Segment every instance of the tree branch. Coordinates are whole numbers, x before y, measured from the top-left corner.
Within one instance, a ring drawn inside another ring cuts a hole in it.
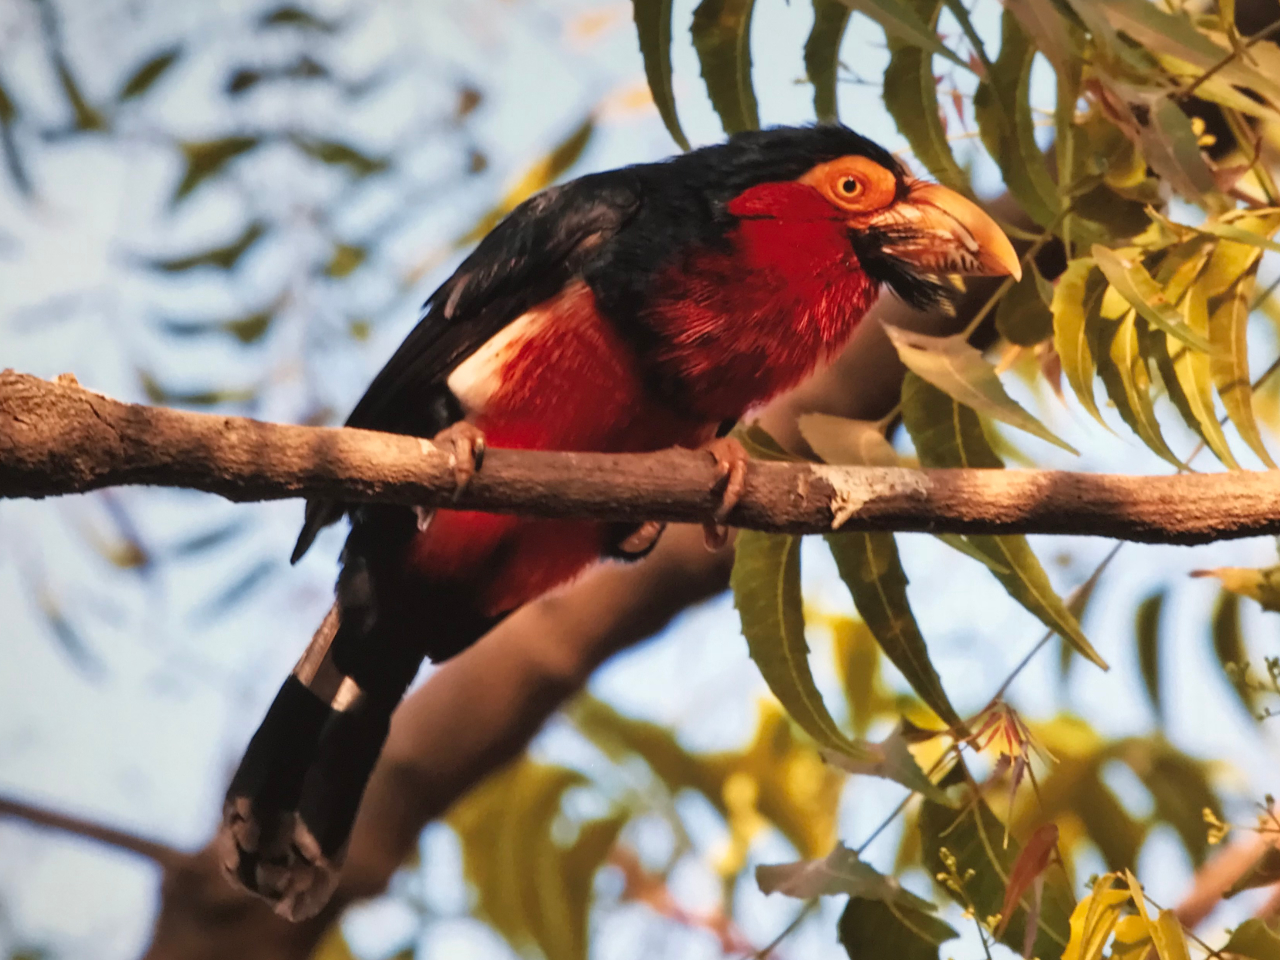
[[[713,460],[700,452],[672,449],[643,455],[490,450],[483,469],[459,494],[447,452],[416,438],[358,430],[295,426],[122,403],[84,389],[67,377],[55,383],[7,371],[0,375],[0,498],[73,493],[126,483],[192,487],[240,501],[300,496],[489,510],[552,518],[692,522],[711,520],[719,501]],[[1153,477],[1028,470],[918,470],[754,461],[749,466],[745,495],[728,519],[736,527],[801,534],[841,529],[991,534],[1038,533],[1092,535],[1147,542],[1188,543],[1280,533],[1280,473],[1187,474]]]

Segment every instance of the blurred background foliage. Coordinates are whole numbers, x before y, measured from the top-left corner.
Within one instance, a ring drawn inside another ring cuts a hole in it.
[[[336,423],[411,323],[418,305],[466,249],[524,197],[563,176],[650,158],[765,123],[839,119],[897,150],[910,166],[972,196],[1011,195],[1008,230],[1028,251],[1023,282],[1003,284],[971,326],[995,319],[984,340],[894,335],[908,375],[898,416],[876,425],[806,417],[804,439],[827,462],[918,462],[926,466],[1025,464],[1134,472],[1186,469],[1204,446],[1224,468],[1269,468],[1280,416],[1274,291],[1280,47],[1260,35],[1280,14],[1274,5],[1133,0],[900,0],[552,2],[548,0],[315,3],[3,0],[0,20],[0,362],[48,376],[66,370],[113,396],[305,423]],[[611,663],[530,749],[429,828],[385,898],[350,909],[317,957],[763,955],[828,956],[1065,956],[1174,956],[1183,938],[1159,907],[1177,904],[1232,823],[1271,836],[1271,820],[1252,821],[1274,791],[1275,611],[1280,603],[1271,543],[1246,542],[1189,550],[1036,539],[868,534],[799,541],[743,534],[734,578],[740,619],[724,598],[691,612],[654,644]],[[284,561],[299,513],[294,504],[234,506],[180,491],[120,490],[44,504],[0,503],[0,605],[6,610],[0,692],[0,790],[189,849],[208,838],[229,767],[327,599],[339,533],[292,572]],[[0,951],[15,957],[135,956],[156,910],[154,867],[9,821],[0,826]],[[1267,929],[1243,922],[1271,901],[1251,892],[1221,905],[1201,932],[1208,944],[1262,959],[1278,955]],[[758,455],[781,455],[758,430],[743,437]],[[1256,885],[1279,875],[1260,861]]]

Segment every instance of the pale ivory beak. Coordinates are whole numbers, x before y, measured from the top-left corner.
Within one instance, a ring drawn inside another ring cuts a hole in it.
[[[874,216],[868,225],[885,230],[889,238],[883,246],[883,252],[930,274],[1011,275],[1016,281],[1022,274],[1019,258],[1006,235],[991,217],[959,193],[934,183],[911,181],[907,197]]]

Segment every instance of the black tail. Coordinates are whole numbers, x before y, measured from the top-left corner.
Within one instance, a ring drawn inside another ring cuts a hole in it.
[[[329,647],[339,628],[336,605],[294,672],[287,678],[251,741],[228,790],[218,842],[224,867],[233,880],[272,902],[277,913],[298,921],[319,912],[332,894],[363,791],[387,735],[391,713],[399,697],[371,696],[333,668]]]
[[[223,866],[232,881],[271,901],[277,914],[298,921],[318,913],[332,893],[364,790],[387,736],[391,716],[426,655],[440,661],[475,642],[497,619],[471,613],[464,590],[431,585],[404,573],[401,548],[417,531],[414,514],[402,508],[365,508],[353,524],[338,585],[338,599],[279,693],[250,743],[229,788],[217,841]]]

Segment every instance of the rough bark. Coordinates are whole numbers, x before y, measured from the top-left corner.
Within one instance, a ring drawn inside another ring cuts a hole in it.
[[[0,375],[0,497],[52,495],[126,484],[192,487],[240,501],[298,496],[486,509],[536,516],[623,521],[710,521],[719,501],[714,462],[705,453],[676,449],[644,454],[561,453],[497,449],[487,453],[483,469],[459,492],[448,453],[420,439],[357,430],[294,426],[121,403],[66,382],[50,382],[7,371]],[[916,470],[752,461],[748,468],[746,490],[728,521],[735,527],[800,534],[840,529],[992,534],[1031,533],[1093,535],[1148,542],[1188,543],[1280,533],[1280,473],[1188,474],[1152,477],[1027,470]]]

